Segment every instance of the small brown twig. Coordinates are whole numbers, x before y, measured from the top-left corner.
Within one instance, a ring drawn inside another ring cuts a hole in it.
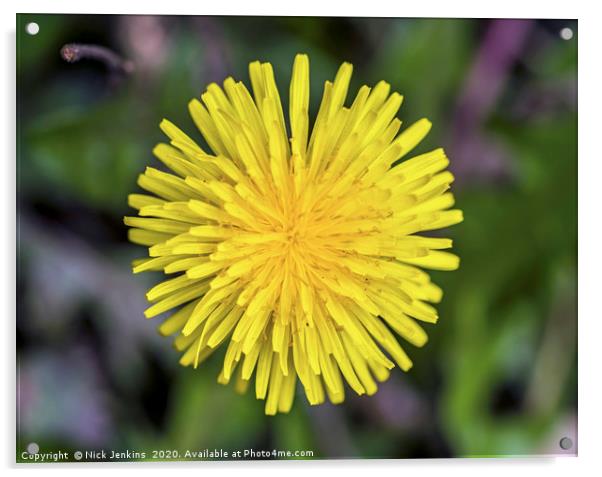
[[[60,51],[61,58],[70,63],[74,63],[84,59],[90,59],[99,61],[105,64],[111,73],[122,73],[129,74],[134,71],[134,63],[121,57],[113,51],[105,47],[96,45],[70,43],[63,46]]]

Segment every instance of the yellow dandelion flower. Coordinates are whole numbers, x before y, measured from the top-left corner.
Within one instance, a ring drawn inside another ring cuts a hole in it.
[[[416,235],[463,221],[461,210],[449,210],[455,202],[449,190],[453,178],[442,148],[397,163],[423,139],[432,125],[423,118],[400,133],[401,121],[395,117],[403,99],[384,80],[372,88],[363,85],[350,106],[345,105],[353,65],[344,62],[333,82],[327,81],[313,129],[309,125],[309,61],[306,55],[295,56],[289,98],[289,133],[271,64],[254,62],[249,65],[253,96],[241,82],[226,78],[222,88],[212,83],[200,97],[189,102],[190,115],[213,152],[207,152],[168,120],[160,126],[171,142],[157,145],[153,152],[174,174],[150,167],[138,178],[138,185],[152,195],[130,194],[129,205],[138,210],[138,217],[125,217],[131,241],[148,247],[148,257],[134,262],[134,272],[160,271],[173,276],[150,289],[146,296],[153,305],[144,312],[148,318],[176,309],[158,328],[163,335],[177,334],[174,346],[183,353],[180,364],[197,366],[227,341],[227,348],[218,381],[226,385],[233,377],[238,391],[244,392],[254,376],[256,398],[266,400],[265,414],[290,411],[298,377],[311,405],[323,403],[326,396],[335,404],[344,401],[344,381],[358,394],[372,395],[396,364],[406,372],[413,364],[394,334],[419,347],[425,344],[428,336],[418,322],[435,323],[439,317],[431,304],[439,302],[443,293],[422,269],[454,270],[460,259],[447,251],[452,240]]]

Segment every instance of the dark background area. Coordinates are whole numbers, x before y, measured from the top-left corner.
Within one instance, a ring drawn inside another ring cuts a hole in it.
[[[18,152],[17,402],[18,406],[17,455],[35,441],[42,451],[100,449],[243,449],[312,450],[315,457],[376,457],[397,458],[575,453],[577,444],[576,423],[577,21],[564,20],[504,20],[28,15],[17,16]],[[126,195],[137,190],[136,178],[147,164],[158,165],[150,150],[164,139],[157,125],[165,116],[201,142],[187,111],[187,103],[213,81],[222,82],[229,74],[248,83],[247,64],[256,59],[272,62],[282,98],[286,102],[293,58],[298,51],[308,53],[311,61],[311,114],[315,116],[325,80],[333,77],[342,60],[355,64],[350,97],[362,86],[384,79],[405,97],[400,116],[406,126],[425,116],[435,125],[416,153],[443,146],[451,160],[457,206],[464,210],[465,222],[447,231],[463,261],[458,272],[431,274],[445,292],[438,325],[428,328],[430,342],[422,349],[407,349],[416,364],[409,374],[396,370],[373,398],[349,395],[343,405],[310,407],[300,392],[290,414],[267,418],[252,393],[242,397],[215,382],[220,366],[217,356],[195,370],[177,365],[179,354],[156,331],[157,322],[144,320],[145,292],[157,277],[131,275],[130,261],[144,254],[144,249],[128,243],[122,216],[128,214]],[[100,61],[65,62],[59,54],[62,45],[73,42],[103,45],[134,63],[133,73],[119,72]],[[36,37],[24,32],[30,20],[41,25]],[[566,436],[575,443],[571,450],[560,449],[559,440]],[[565,41],[559,32],[570,27],[574,37]]]

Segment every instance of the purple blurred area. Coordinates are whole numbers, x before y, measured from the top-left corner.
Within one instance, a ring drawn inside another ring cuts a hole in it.
[[[69,441],[75,440],[84,446],[99,447],[108,445],[116,429],[111,417],[109,392],[105,383],[101,383],[101,374],[91,350],[84,343],[77,348],[33,354],[18,362],[18,399],[20,412],[18,418],[19,431],[31,436]]]

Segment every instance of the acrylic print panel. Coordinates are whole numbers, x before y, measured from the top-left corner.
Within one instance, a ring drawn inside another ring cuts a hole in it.
[[[17,462],[381,458],[391,459],[490,456],[577,455],[576,427],[576,123],[577,21],[552,20],[54,15],[21,14],[17,22],[18,121]]]

